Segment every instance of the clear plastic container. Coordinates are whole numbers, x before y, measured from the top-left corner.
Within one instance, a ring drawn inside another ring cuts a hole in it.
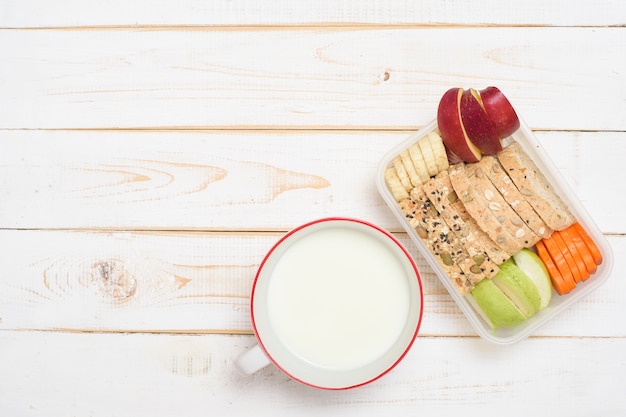
[[[410,136],[404,141],[389,151],[381,160],[376,177],[376,181],[379,192],[447,290],[481,337],[486,340],[495,344],[512,344],[524,339],[533,333],[542,325],[564,310],[602,285],[607,279],[613,267],[613,254],[610,245],[572,190],[557,169],[524,121],[520,119],[520,128],[510,137],[503,140],[503,146],[507,145],[513,140],[517,141],[532,158],[556,192],[568,206],[571,212],[592,238],[603,255],[603,261],[594,274],[587,280],[578,284],[570,293],[559,296],[553,289],[553,296],[548,306],[517,326],[509,328],[501,327],[494,330],[473,307],[465,296],[461,295],[407,220],[404,216],[384,179],[384,171],[392,165],[392,160],[399,154],[437,128],[436,119]]]

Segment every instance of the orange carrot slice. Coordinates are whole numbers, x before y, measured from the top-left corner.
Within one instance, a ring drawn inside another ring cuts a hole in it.
[[[560,248],[553,238],[552,236],[551,236],[542,240],[548,252],[552,258],[557,268],[561,274],[563,283],[563,293],[568,293],[577,286],[571,270]]]
[[[597,266],[593,257],[589,249],[582,239],[579,234],[573,226],[567,229],[570,234],[571,239],[574,241],[578,250],[581,255],[590,274],[596,273]]]
[[[553,233],[551,237],[557,245],[562,253],[575,281],[575,285],[578,283],[583,281],[582,274],[569,249],[561,234],[558,231]]]
[[[542,240],[536,243],[535,248],[539,257],[543,262],[547,269],[552,282],[553,287],[559,295],[565,294],[566,286],[562,276],[551,257],[546,248]]]
[[[590,259],[593,271],[595,271],[596,267],[595,263],[590,255],[588,261],[583,260],[583,255],[576,244],[575,240],[572,236],[571,229],[567,228],[559,232],[563,238],[564,242],[567,244],[568,248],[574,259],[582,276],[583,281],[589,278],[590,274],[592,273],[589,269],[588,262]]]
[[[595,261],[596,265],[600,265],[602,262],[602,255],[599,249],[585,230],[580,223],[576,222],[573,226],[589,249]]]

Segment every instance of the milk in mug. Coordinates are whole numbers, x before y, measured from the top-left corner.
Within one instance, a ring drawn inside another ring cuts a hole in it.
[[[280,257],[273,269],[267,292],[268,318],[279,339],[292,353],[315,366],[328,369],[353,369],[370,363],[385,354],[399,338],[407,322],[410,306],[410,287],[406,271],[398,260],[398,253],[389,247],[395,244],[387,238],[383,241],[371,234],[352,228],[328,228],[313,231],[290,245]]]

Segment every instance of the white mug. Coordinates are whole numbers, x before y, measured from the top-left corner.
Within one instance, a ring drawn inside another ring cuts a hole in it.
[[[274,245],[262,261],[253,283],[251,298],[251,320],[258,344],[241,354],[234,362],[238,370],[246,376],[272,363],[291,378],[310,386],[326,389],[345,389],[364,385],[377,379],[394,368],[407,353],[418,333],[423,311],[423,294],[420,274],[412,257],[403,245],[387,231],[370,223],[356,219],[334,217],[321,219],[305,224],[289,232]]]

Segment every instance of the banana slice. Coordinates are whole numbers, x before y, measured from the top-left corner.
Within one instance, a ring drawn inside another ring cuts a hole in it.
[[[396,171],[398,177],[402,185],[406,191],[410,191],[413,187],[411,184],[408,174],[400,156],[398,156],[393,159],[392,163]]]
[[[385,170],[384,177],[385,181],[391,192],[396,201],[401,201],[409,197],[409,193],[405,189],[400,180],[394,167],[390,167]]]
[[[435,176],[439,171],[435,159],[434,153],[431,147],[429,137],[425,137],[418,141],[418,144],[421,151],[430,177]]]
[[[418,174],[410,157],[408,150],[406,150],[400,153],[400,157],[408,175],[411,183],[413,187],[418,186],[423,184]]]
[[[434,158],[439,172],[446,170],[449,166],[449,164],[446,152],[445,146],[440,135],[437,131],[433,131],[428,134],[429,141],[434,154]]]
[[[410,146],[408,150],[410,157],[417,172],[422,182],[424,183],[430,179],[430,176],[424,160],[424,158],[418,144],[414,142],[414,144]]]

